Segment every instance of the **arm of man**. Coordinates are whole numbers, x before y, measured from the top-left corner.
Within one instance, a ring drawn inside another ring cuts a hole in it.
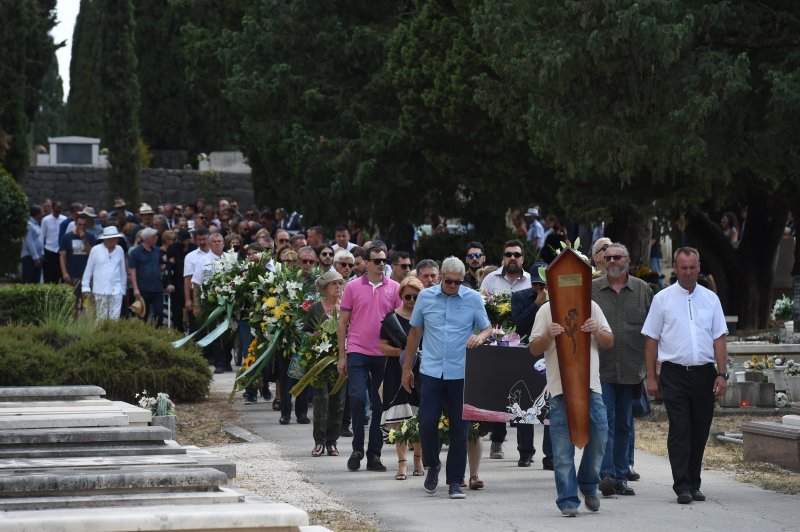
[[[415,386],[412,368],[414,357],[407,355],[404,362],[401,382],[404,389],[410,393],[412,388]],[[406,350],[407,353],[416,353],[423,333],[423,328],[412,326],[408,334]]]
[[[646,384],[646,388],[649,395],[656,396],[660,390],[660,385],[656,374],[658,347],[658,341],[648,336],[645,341],[645,357],[647,377]]]
[[[394,347],[390,345],[388,340],[382,339],[380,341],[380,349],[381,353],[387,356],[394,357],[399,357],[401,354],[401,349]]]
[[[193,302],[192,297],[191,278],[191,274],[183,277],[183,286],[185,302],[185,308],[191,311]]]
[[[90,251],[86,267],[83,274],[81,281],[82,286],[81,290],[84,295],[88,295],[90,291],[90,286],[94,268],[94,257],[97,253],[93,253],[94,249]]]
[[[727,345],[725,336],[724,335],[718,338],[713,341],[714,348],[714,352],[718,370],[719,373],[724,373],[727,366],[727,360],[728,356],[727,351]],[[727,386],[727,380],[722,376],[717,376],[714,383],[713,392],[717,398],[725,393]]]
[[[59,253],[59,263],[62,277],[63,281],[67,283],[72,282],[68,272],[66,260],[67,254],[66,250],[62,249]]]
[[[132,267],[128,267],[128,274],[133,290],[134,298],[139,298],[140,294],[138,287],[136,276],[136,268]]]
[[[337,364],[337,370],[340,375],[347,375],[346,342],[346,335],[348,330],[351,312],[348,310],[341,309],[339,315],[337,331],[337,338],[339,357]]]
[[[490,325],[483,329],[479,334],[475,335],[471,335],[468,339],[466,345],[467,348],[474,348],[484,344],[492,334],[493,327]]]

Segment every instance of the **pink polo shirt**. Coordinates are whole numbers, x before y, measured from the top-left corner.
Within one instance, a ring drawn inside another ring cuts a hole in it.
[[[353,352],[373,356],[382,356],[380,349],[380,334],[381,322],[385,315],[402,305],[402,301],[399,295],[399,284],[385,276],[374,287],[369,281],[366,274],[347,283],[341,303],[341,309],[351,313],[346,345],[347,353]]]

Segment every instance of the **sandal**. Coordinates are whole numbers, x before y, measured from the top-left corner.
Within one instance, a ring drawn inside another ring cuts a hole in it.
[[[483,481],[479,479],[477,475],[472,475],[469,479],[469,489],[474,490],[479,490],[484,488],[484,483]]]
[[[335,443],[333,444],[328,444],[327,447],[327,455],[330,456],[339,456],[339,452]]]
[[[316,444],[311,454],[314,457],[319,457],[323,455],[325,451],[324,445],[320,444]]]
[[[419,470],[416,466],[416,459],[415,462],[415,467],[412,474],[414,476],[424,476],[425,474],[424,467],[420,467]],[[418,455],[414,455],[415,460],[416,458],[420,458],[421,460],[421,455],[422,454]]]
[[[398,467],[398,472],[395,476],[396,481],[397,480],[406,480],[407,478],[406,474],[404,473],[400,473]],[[404,463],[408,461],[406,460],[398,460],[398,464]]]
[[[278,411],[281,410],[281,403],[280,399],[274,399],[272,403],[272,408],[274,411]]]

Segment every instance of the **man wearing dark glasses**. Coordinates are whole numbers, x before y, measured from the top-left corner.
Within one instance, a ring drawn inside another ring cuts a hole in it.
[[[479,282],[476,276],[477,271],[485,265],[485,259],[484,246],[479,242],[470,242],[467,244],[466,259],[467,271],[464,278],[464,284],[469,287],[477,290],[478,288]]]
[[[529,273],[525,271],[523,267],[524,259],[524,252],[523,245],[520,241],[516,240],[510,240],[505,243],[501,268],[490,273],[486,276],[481,284],[481,292],[492,294],[496,294],[506,292],[514,292],[526,289],[531,287],[531,278]]]
[[[438,424],[442,408],[446,403],[450,424],[450,444],[448,450],[446,469],[446,481],[449,487],[449,497],[453,499],[466,498],[460,486],[463,482],[467,459],[467,424],[462,418],[466,349],[481,346],[491,334],[492,327],[479,294],[463,285],[465,267],[459,258],[449,257],[443,261],[441,269],[442,283],[420,292],[410,322],[412,327],[409,333],[406,351],[410,354],[416,352],[423,334],[425,335],[420,370],[422,393],[418,416],[424,460],[429,469],[423,488],[431,495],[437,491],[440,467]],[[410,393],[415,384],[412,366],[414,357],[406,357],[403,369],[402,385]],[[481,332],[474,335],[476,329]]]
[[[411,270],[411,261],[409,253],[401,251],[396,251],[391,254],[391,279],[399,283],[408,276]]]

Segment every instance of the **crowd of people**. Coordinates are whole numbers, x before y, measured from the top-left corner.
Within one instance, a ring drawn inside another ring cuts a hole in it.
[[[436,494],[441,470],[439,425],[443,410],[448,416],[449,438],[444,479],[451,499],[466,498],[462,488],[485,489],[479,470],[483,452],[481,436],[490,435],[490,459],[503,459],[507,423],[481,423],[476,435],[469,420],[462,419],[466,350],[484,344],[494,332],[485,307],[486,296],[511,294],[511,320],[519,333],[528,337],[531,355],[546,360],[550,418],[543,427],[542,469],[554,471],[558,508],[563,516],[576,517],[582,500],[587,510],[598,511],[601,495],[635,496],[630,482],[635,481],[633,404],[645,394],[662,393],[670,422],[668,447],[677,501],[683,504],[706,499],[700,488],[700,466],[713,412],[714,397],[724,393],[727,376],[716,369],[726,367],[725,322],[717,296],[697,283],[700,264],[698,251],[679,247],[673,258],[678,281],[655,295],[648,284],[632,276],[628,249],[597,232],[591,236],[591,262],[598,268],[592,286],[592,313],[579,329],[590,336],[590,436],[576,472],[554,340],[565,328],[552,318],[541,268],[554,260],[560,247],[547,244],[563,239],[565,231],[555,219],[545,232],[536,207],[524,213],[530,224],[503,245],[501,265],[487,265],[484,245],[475,241],[443,260],[413,257],[413,250],[391,249],[381,240],[364,241],[363,233],[352,222],[337,226],[331,236],[320,225],[303,230],[299,213],[240,211],[235,202],[220,199],[218,205],[162,206],[155,210],[143,203],[134,215],[119,197],[110,213],[74,203],[65,216],[56,201],[32,207],[22,259],[24,280],[72,283],[84,303],[93,300],[99,316],[115,319],[132,301],[141,301],[141,316],[162,325],[164,293],[170,303],[172,326],[188,332],[198,329],[201,286],[222,254],[244,260],[269,250],[271,271],[295,267],[318,294],[306,317],[305,333],[318,334],[323,321],[336,321],[337,373],[348,378],[342,390],[319,383],[292,398],[288,390],[298,382],[289,375],[289,357],[280,355],[264,374],[261,397],[273,400],[268,381],[277,382],[273,408],[281,411],[280,425],[291,423],[293,401],[296,422],[308,425],[309,400],[313,406],[313,456],[339,456],[338,439],[352,437],[347,470],[387,471],[381,457],[388,431],[415,417],[420,440],[413,443],[413,476],[425,476],[423,490]],[[519,467],[532,466],[534,425],[519,425],[516,430]],[[407,337],[405,350],[382,328],[384,318],[393,312]],[[231,370],[231,352],[223,348],[205,352],[218,373]],[[397,480],[407,480],[408,444],[396,443]],[[249,328],[242,326],[239,352],[243,355],[250,344]],[[525,251],[532,246],[539,261],[525,269]],[[257,401],[256,391],[247,390],[246,401]]]

